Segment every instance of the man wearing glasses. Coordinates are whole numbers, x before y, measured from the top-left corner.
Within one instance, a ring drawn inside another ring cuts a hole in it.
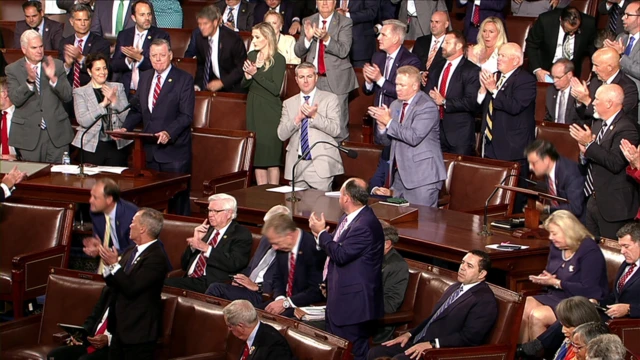
[[[208,217],[203,224],[195,228],[193,237],[185,239],[188,245],[181,259],[181,266],[186,275],[180,278],[169,278],[165,280],[165,285],[182,289],[204,293],[211,283],[228,281],[234,275],[246,267],[249,262],[252,245],[252,236],[249,230],[235,221],[237,210],[237,202],[232,196],[225,194],[216,194],[209,197]]]
[[[575,100],[571,95],[571,79],[575,77],[573,73],[574,67],[573,62],[567,59],[562,58],[554,63],[551,69],[551,75],[554,86],[547,87],[546,98],[546,112],[544,120],[562,124],[568,124],[579,123],[581,119],[576,111]]]

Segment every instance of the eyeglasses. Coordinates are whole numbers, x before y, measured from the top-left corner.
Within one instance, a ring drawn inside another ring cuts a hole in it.
[[[624,17],[636,17],[640,16],[640,14],[633,14],[629,13],[625,13],[621,16]]]
[[[554,77],[551,78],[555,81],[558,81],[564,78],[569,72],[568,72],[563,75],[559,77],[552,76]]]
[[[227,211],[229,209],[222,209],[218,210],[214,209],[208,209],[208,213],[212,213],[212,212],[217,214],[221,212]]]
[[[572,341],[571,343],[570,341],[571,346],[577,351],[579,351],[587,346],[584,345],[579,345]]]

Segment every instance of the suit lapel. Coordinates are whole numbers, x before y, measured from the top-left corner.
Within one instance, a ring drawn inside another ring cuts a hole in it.
[[[156,103],[156,107],[163,102],[160,100],[167,95],[165,94],[169,94],[172,93],[174,85],[175,80],[172,75],[175,75],[175,68],[176,67],[172,66],[162,86]]]
[[[94,42],[95,36],[94,34],[90,32],[88,37],[87,38],[86,42],[83,47],[83,52],[82,50],[83,55],[87,55],[91,53],[91,48],[93,40]]]
[[[640,270],[636,270],[634,274],[626,281],[622,289],[622,293],[623,292],[630,286],[640,278]],[[626,266],[622,267],[621,271],[618,277],[616,277],[616,283],[614,284],[614,288],[615,288],[617,292],[617,285],[619,281],[625,270]]]
[[[348,233],[353,226],[357,224],[357,223],[362,217],[364,213],[364,212],[368,210],[368,206],[364,206],[362,209],[349,225],[344,229],[343,229],[337,242],[340,243],[347,237]],[[342,221],[342,218],[339,220]]]
[[[620,110],[620,111],[613,120],[606,130],[600,142],[600,145],[604,144],[604,143],[610,139],[613,135],[612,135],[619,120],[624,114],[623,115],[623,110]],[[597,136],[597,132],[596,134],[596,138]]]
[[[449,75],[449,84],[453,84],[460,78],[462,70],[462,68],[465,62],[465,60],[464,56],[463,56],[454,71],[454,72]],[[447,98],[450,90],[451,90],[451,86],[446,86],[446,89],[445,98]],[[446,60],[442,65],[442,70],[441,74],[443,72],[446,64]],[[438,84],[438,90],[440,85],[441,84]]]

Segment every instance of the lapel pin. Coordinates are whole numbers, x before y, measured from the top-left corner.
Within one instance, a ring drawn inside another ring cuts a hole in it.
[[[151,40],[151,36],[148,36],[147,39]]]
[[[253,354],[254,353],[256,349],[255,346],[252,346],[249,351],[249,355]]]
[[[245,11],[245,9],[242,9],[243,14]]]
[[[568,270],[570,271],[568,272],[574,272],[574,266],[572,265],[570,265]]]
[[[299,250],[298,255],[302,255],[303,253],[304,252],[300,251]]]
[[[224,234],[223,239],[226,239],[227,237],[227,235],[225,235]]]
[[[172,81],[171,77],[170,79],[168,79],[169,82],[173,82]]]
[[[612,124],[610,129],[611,131],[614,130],[615,124]]]
[[[50,30],[47,28],[45,28],[45,32],[48,32]]]

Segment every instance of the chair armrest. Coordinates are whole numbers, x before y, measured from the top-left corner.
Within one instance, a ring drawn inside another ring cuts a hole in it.
[[[60,332],[52,334],[52,336],[54,344],[61,345],[65,345],[67,340],[68,338],[69,340],[69,335],[67,332],[61,331],[63,332]]]
[[[386,314],[380,319],[380,323],[386,325],[401,325],[412,321],[415,313],[411,310],[407,310],[405,311],[399,311],[394,313]]]
[[[472,359],[477,360],[488,359],[486,360],[501,358],[506,359],[514,346],[500,345],[481,345],[483,346],[470,347],[448,348],[430,349],[425,351],[422,359],[425,360],[452,359]],[[513,359],[513,353],[511,357]]]
[[[0,344],[2,344],[2,350],[4,351],[19,347],[38,344],[42,315],[43,314],[38,314],[0,324]]]
[[[203,190],[204,196],[209,196],[218,192],[218,190],[222,190],[219,192],[226,192],[239,189],[246,188],[248,185],[247,181],[248,175],[248,171],[242,170],[240,171],[223,175],[207,180],[203,182]]]
[[[223,360],[227,357],[225,352],[208,352],[210,353],[205,353],[188,356],[182,357],[175,357],[170,359],[173,360],[197,360],[201,359],[214,360],[219,360],[217,359]]]
[[[22,268],[27,263],[35,261],[41,260],[52,257],[52,256],[61,255],[64,257],[66,250],[66,246],[57,246],[37,251],[30,253],[17,255],[13,258],[12,262],[14,268]],[[61,267],[62,264],[58,264],[57,267]]]
[[[167,278],[179,278],[184,276],[185,272],[184,270],[180,269],[170,271],[167,275]]]
[[[445,206],[449,204],[450,200],[450,195],[445,195],[438,199],[438,206],[439,208]]]

